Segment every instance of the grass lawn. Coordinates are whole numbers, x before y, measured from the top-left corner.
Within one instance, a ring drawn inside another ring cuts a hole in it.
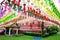
[[[42,38],[42,40],[60,40],[60,34],[56,34],[48,37]]]
[[[34,40],[32,36],[22,35],[21,35],[9,36],[0,35],[0,40]],[[43,40],[60,40],[60,34],[56,34],[54,35],[42,38],[40,39]]]
[[[25,35],[20,35],[16,36],[18,35],[12,36],[2,36],[1,34],[0,39],[1,40],[33,40],[33,37]]]

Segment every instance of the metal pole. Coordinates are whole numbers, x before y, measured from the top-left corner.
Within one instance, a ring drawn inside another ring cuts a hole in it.
[[[9,37],[11,34],[11,28],[9,28]]]
[[[16,35],[18,35],[18,27],[16,30]]]

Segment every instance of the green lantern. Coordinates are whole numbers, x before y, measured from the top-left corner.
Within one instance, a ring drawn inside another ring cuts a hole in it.
[[[22,11],[22,7],[21,5],[18,9],[18,11]]]
[[[9,16],[4,20],[2,21],[5,22],[6,22],[15,17],[16,17],[16,14],[12,14]]]
[[[16,4],[15,5],[14,3],[13,8],[16,12]]]
[[[10,6],[10,1],[12,0],[8,0],[8,6]]]

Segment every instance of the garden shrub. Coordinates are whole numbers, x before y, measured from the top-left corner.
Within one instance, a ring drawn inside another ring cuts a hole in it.
[[[50,26],[48,27],[49,31],[49,34],[53,34],[58,32],[58,27],[56,26]]]

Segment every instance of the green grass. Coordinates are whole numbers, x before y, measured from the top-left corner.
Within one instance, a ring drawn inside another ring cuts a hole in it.
[[[8,36],[2,35],[0,35],[0,40],[34,40],[32,36],[22,35],[16,35],[14,36],[15,35],[11,36],[6,35]],[[60,34],[54,34],[56,35],[52,35],[47,37],[41,38],[41,40],[60,40]]]
[[[0,40],[33,40],[33,37],[24,35],[20,35],[16,36],[0,36]]]
[[[60,34],[56,34],[48,37],[42,38],[42,40],[60,40]]]

